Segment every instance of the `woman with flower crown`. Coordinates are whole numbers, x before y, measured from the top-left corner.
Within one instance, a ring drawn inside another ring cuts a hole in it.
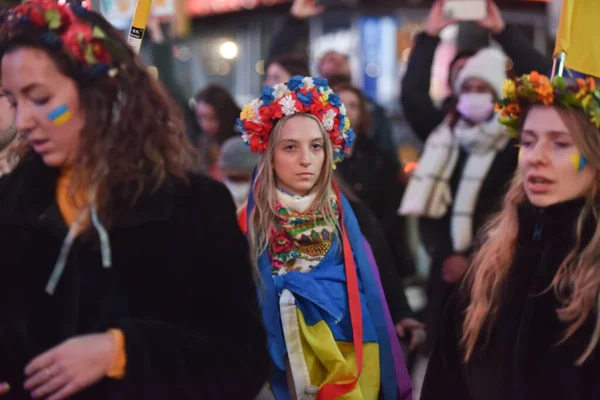
[[[269,385],[277,399],[408,399],[412,391],[370,248],[360,232],[356,219],[347,200],[339,191],[332,179],[334,164],[342,160],[354,140],[354,135],[339,96],[330,89],[325,79],[295,76],[288,83],[265,88],[260,98],[253,101],[243,109],[239,123],[245,140],[252,150],[261,154],[248,205],[240,212],[240,224],[248,233],[252,255],[258,267],[259,295],[273,365]]]
[[[33,0],[12,8],[0,23],[1,86],[15,113],[15,126],[25,139],[16,168],[0,180],[0,399],[43,399],[129,400],[254,399],[268,377],[269,360],[246,241],[237,224],[234,203],[224,186],[194,172],[192,147],[185,137],[183,120],[170,99],[117,30],[97,14],[75,5],[60,5],[51,0]]]
[[[505,84],[504,99],[499,102],[500,121],[510,127],[520,138],[518,170],[504,199],[504,207],[488,225],[462,287],[447,303],[442,335],[432,355],[422,394],[423,400],[435,400],[449,397],[468,400],[542,399],[547,400],[583,400],[600,398],[598,342],[600,338],[600,93],[592,79],[572,81],[557,77],[552,80],[535,72]]]

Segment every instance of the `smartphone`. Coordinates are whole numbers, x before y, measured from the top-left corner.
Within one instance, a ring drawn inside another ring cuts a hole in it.
[[[483,20],[487,15],[487,0],[444,0],[443,11],[446,18],[464,21]]]

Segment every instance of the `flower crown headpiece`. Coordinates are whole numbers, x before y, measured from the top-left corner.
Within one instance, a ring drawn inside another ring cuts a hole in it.
[[[576,80],[577,85],[571,85],[562,77],[555,77],[552,81],[546,76],[534,71],[512,80],[508,79],[504,82],[503,93],[504,97],[496,105],[496,110],[500,113],[499,122],[508,127],[515,135],[521,125],[521,105],[526,104],[537,104],[548,105],[557,104],[567,108],[575,108],[584,112],[595,126],[600,128],[600,90],[596,88],[594,79],[589,77],[585,79],[580,78]]]
[[[314,115],[322,124],[332,144],[334,163],[342,161],[352,146],[355,138],[355,134],[346,115],[346,110],[339,96],[330,89],[327,80],[323,78],[317,78],[294,76],[285,84],[279,84],[274,87],[266,86],[259,98],[255,99],[243,108],[238,122],[244,142],[249,146],[252,152],[263,153],[267,148],[270,135],[275,124],[283,117],[302,113]]]
[[[29,0],[10,9],[4,17],[0,33],[4,40],[9,40],[13,37],[33,28],[45,31],[41,36],[41,42],[52,50],[64,51],[73,59],[80,62],[84,75],[94,78],[107,74],[113,77],[118,71],[118,62],[124,51],[119,44],[109,38],[101,28],[92,24],[91,15],[84,7],[73,4],[59,4],[52,0]]]

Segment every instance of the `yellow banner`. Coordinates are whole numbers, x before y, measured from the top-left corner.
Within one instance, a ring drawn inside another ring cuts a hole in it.
[[[600,0],[563,0],[561,13],[558,27],[554,53],[556,55],[564,51],[566,54],[566,64],[567,68],[589,75],[600,77],[600,41],[598,41],[595,34],[600,21]]]
[[[146,27],[151,8],[152,0],[138,0],[129,35],[128,42],[138,53],[140,50]]]

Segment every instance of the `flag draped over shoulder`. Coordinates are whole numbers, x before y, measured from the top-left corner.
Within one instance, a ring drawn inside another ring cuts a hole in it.
[[[555,56],[564,51],[566,54],[566,66],[570,69],[588,75],[600,77],[600,41],[597,40],[594,34],[600,21],[600,2],[597,0],[563,0],[562,8],[557,33],[554,54]]]

